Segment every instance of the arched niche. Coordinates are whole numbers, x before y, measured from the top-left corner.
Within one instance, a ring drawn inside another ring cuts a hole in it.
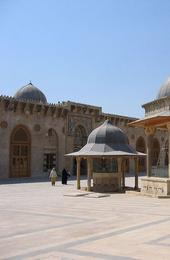
[[[81,149],[87,142],[87,134],[85,128],[81,125],[77,125],[79,126],[76,126],[74,134],[74,151],[77,151]]]
[[[45,135],[44,148],[44,162],[43,169],[44,167],[44,172],[48,172],[47,173],[54,167],[58,170],[58,136],[56,132],[53,128],[49,128],[51,129],[48,129]]]
[[[160,146],[159,142],[157,138],[153,138],[152,147],[152,166],[156,166],[158,163],[159,156],[160,152]]]
[[[146,153],[146,144],[144,139],[141,135],[140,138],[139,136],[136,142],[136,151],[143,153]],[[144,158],[139,158],[139,172],[145,172],[146,170],[146,159]]]
[[[31,138],[29,130],[24,126],[20,125],[19,125],[12,131],[10,143],[10,177],[17,177],[15,178],[24,177],[28,177],[31,175],[30,171],[31,151]]]
[[[74,132],[74,136],[73,151],[79,151],[87,142],[87,133],[85,127],[81,125],[77,125]],[[84,175],[87,173],[87,163],[85,159],[82,159],[81,162],[81,174]],[[75,176],[76,172],[76,163],[77,165],[76,159],[73,159],[73,173]]]
[[[165,143],[165,163],[164,161],[165,166],[168,166],[169,162],[169,155],[168,157],[169,149],[169,142],[168,139]]]

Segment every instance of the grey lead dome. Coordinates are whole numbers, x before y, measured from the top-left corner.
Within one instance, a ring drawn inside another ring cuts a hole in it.
[[[164,85],[163,83],[158,93],[157,98],[158,99],[164,97],[170,96],[170,77],[165,81]]]
[[[30,82],[29,84],[19,89],[14,96],[15,99],[19,100],[28,101],[32,101],[34,102],[46,104],[47,102],[47,100],[44,94],[36,87]]]
[[[83,152],[91,151],[98,152],[117,152],[115,151],[130,153],[136,153],[136,152],[128,143],[128,139],[127,137],[121,129],[115,126],[113,126],[112,122],[108,120],[106,120],[102,125],[92,131],[88,138],[87,143],[81,150]]]
[[[93,132],[89,135],[87,143],[104,144],[110,145],[119,144],[128,144],[128,140],[126,136],[121,129],[115,126],[113,126],[111,121],[107,120],[101,125],[101,126],[92,131]]]

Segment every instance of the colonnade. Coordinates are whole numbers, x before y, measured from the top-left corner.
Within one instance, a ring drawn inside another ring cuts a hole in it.
[[[146,162],[147,166],[147,177],[151,177],[152,175],[152,152],[153,146],[152,148],[153,138],[156,131],[156,128],[154,127],[147,127],[145,128],[146,140],[146,144],[147,158]],[[168,136],[169,144],[168,151],[170,151],[170,123],[167,123]],[[170,178],[170,152],[168,152],[168,157],[169,161],[168,168],[168,178]]]

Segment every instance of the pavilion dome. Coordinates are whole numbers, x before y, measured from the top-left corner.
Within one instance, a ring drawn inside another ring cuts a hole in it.
[[[170,96],[170,76],[162,85],[159,90],[157,97],[157,99],[164,97]]]
[[[99,144],[114,145],[128,145],[128,139],[127,137],[120,128],[117,127],[112,125],[112,122],[108,120],[106,120],[103,124],[91,132],[91,134],[89,135],[87,143]]]
[[[30,82],[30,83],[23,87],[18,90],[14,96],[15,99],[23,101],[32,101],[34,102],[46,104],[47,102],[47,100],[44,94],[36,87]]]
[[[107,120],[102,124],[102,125],[92,131],[88,138],[87,143],[80,151],[69,154],[67,155],[72,156],[108,156],[106,155],[114,156],[129,155],[127,156],[135,155],[139,154],[134,148],[129,145],[127,136],[125,134],[121,129],[115,126],[113,126],[111,121]]]

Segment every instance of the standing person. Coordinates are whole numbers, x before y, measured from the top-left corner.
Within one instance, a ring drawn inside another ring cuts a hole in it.
[[[50,174],[49,178],[50,176],[52,186],[55,186],[56,178],[57,178],[57,174],[55,168],[53,168],[50,173]]]
[[[62,184],[68,185],[67,184],[67,180],[70,175],[66,170],[65,167],[62,171]]]

